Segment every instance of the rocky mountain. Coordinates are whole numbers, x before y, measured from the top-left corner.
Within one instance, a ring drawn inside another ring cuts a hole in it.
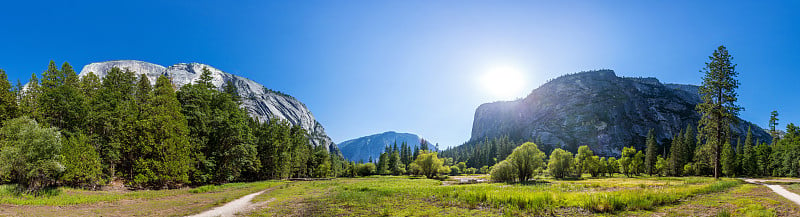
[[[480,105],[475,112],[471,141],[507,135],[513,139],[535,141],[543,145],[558,147],[575,147],[587,144],[595,153],[606,156],[619,156],[622,148],[633,145],[640,149],[644,147],[646,136],[650,129],[654,129],[657,140],[663,142],[670,139],[691,124],[694,128],[701,117],[695,110],[695,105],[701,102],[698,86],[677,84],[663,84],[655,78],[637,78],[617,77],[613,70],[598,70],[565,75],[544,84],[530,93],[527,97],[514,101],[493,102]],[[771,137],[766,131],[754,124],[744,121],[733,127],[733,134],[743,136],[751,126],[754,136],[762,141],[769,141]]]
[[[242,106],[254,117],[261,121],[267,121],[271,118],[279,118],[287,121],[293,125],[299,125],[310,133],[310,142],[316,146],[322,145],[331,151],[338,151],[337,147],[326,134],[322,125],[316,121],[313,115],[303,103],[293,97],[283,93],[271,90],[256,82],[243,77],[224,72],[211,66],[199,63],[181,63],[166,67],[151,63],[133,60],[122,60],[93,63],[84,66],[79,75],[83,76],[92,71],[102,79],[112,67],[133,70],[137,75],[144,74],[149,78],[150,82],[154,84],[158,76],[163,75],[171,79],[176,89],[186,84],[192,83],[199,79],[205,66],[210,70],[213,84],[221,90],[223,85],[229,80],[236,85],[239,94],[243,100]]]
[[[397,141],[398,148],[402,142],[405,142],[412,147],[412,150],[417,147],[418,147],[422,139],[418,135],[407,133],[399,133],[391,131],[382,133],[363,137],[342,142],[339,145],[342,155],[349,161],[357,161],[362,160],[363,162],[367,162],[371,156],[375,161],[379,158],[381,153],[384,151],[386,146],[393,146]],[[430,149],[436,150],[435,145],[428,141]]]

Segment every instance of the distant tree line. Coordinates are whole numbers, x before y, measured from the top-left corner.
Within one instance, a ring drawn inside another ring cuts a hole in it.
[[[136,76],[135,72],[112,67],[102,79],[92,72],[80,78],[66,61],[59,70],[52,60],[40,80],[35,73],[24,87],[19,80],[13,88],[4,71],[0,69],[0,183],[16,183],[22,189],[33,192],[42,188],[64,185],[94,189],[118,178],[131,188],[171,188],[183,186],[296,177],[325,177],[346,175],[348,163],[337,154],[330,155],[324,146],[315,147],[309,143],[308,133],[297,125],[292,126],[284,120],[274,119],[262,123],[250,117],[243,108],[235,85],[227,82],[220,92],[211,82],[210,70],[204,68],[200,79],[177,90],[166,76],[157,77],[154,86],[145,75]]]

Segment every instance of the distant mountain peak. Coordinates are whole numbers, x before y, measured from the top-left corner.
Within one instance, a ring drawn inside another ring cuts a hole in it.
[[[423,139],[417,135],[409,133],[401,133],[393,131],[387,131],[385,132],[371,135],[349,140],[342,142],[338,145],[343,156],[350,161],[362,161],[367,162],[370,157],[376,160],[378,159],[387,146],[393,146],[396,142],[399,147],[404,141],[413,148],[418,146]],[[428,141],[430,149],[436,150],[435,144],[432,144]]]

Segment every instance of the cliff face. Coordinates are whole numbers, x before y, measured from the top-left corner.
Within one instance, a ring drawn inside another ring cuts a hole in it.
[[[698,87],[693,85],[663,84],[654,78],[631,78],[617,77],[612,70],[600,70],[566,75],[553,80],[532,91],[526,98],[514,101],[487,103],[478,107],[475,113],[471,140],[499,137],[507,134],[513,139],[537,141],[543,145],[564,146],[573,146],[588,145],[595,153],[606,156],[619,156],[622,147],[633,145],[643,149],[648,131],[653,128],[658,141],[670,139],[691,124],[694,128],[701,117],[694,109],[701,100],[697,91]],[[754,124],[744,121],[732,128],[735,137],[746,135],[748,127],[752,127],[754,136],[762,141],[770,141],[769,133]]]
[[[371,156],[372,159],[377,161],[384,150],[386,146],[393,146],[396,142],[399,148],[401,143],[405,142],[414,149],[416,147],[420,145],[421,139],[420,137],[414,134],[406,133],[399,133],[391,131],[377,134],[376,134],[346,141],[339,144],[342,155],[349,161],[360,161],[367,162]],[[430,149],[436,150],[436,147],[428,141]]]
[[[93,72],[101,78],[105,76],[107,71],[114,67],[134,71],[137,75],[145,74],[154,84],[158,76],[163,75],[171,79],[177,89],[186,84],[192,83],[199,79],[205,66],[210,70],[213,84],[221,90],[223,85],[228,81],[232,82],[237,88],[242,100],[242,107],[246,109],[250,115],[261,121],[267,121],[271,118],[277,118],[286,120],[293,125],[298,125],[309,132],[310,142],[316,146],[323,145],[330,151],[339,151],[336,146],[327,135],[321,124],[317,122],[312,114],[304,104],[291,96],[271,90],[258,83],[246,78],[224,72],[208,65],[197,63],[181,63],[166,67],[141,61],[127,60],[94,63],[84,66],[79,75],[83,76],[89,72]]]

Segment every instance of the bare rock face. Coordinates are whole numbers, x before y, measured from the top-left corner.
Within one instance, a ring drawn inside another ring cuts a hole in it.
[[[201,76],[203,67],[207,67],[211,73],[212,83],[221,90],[223,85],[229,80],[237,87],[239,95],[242,99],[242,107],[246,109],[252,117],[256,118],[260,121],[268,121],[271,117],[286,120],[293,125],[299,125],[309,133],[311,143],[315,146],[324,145],[329,151],[338,152],[338,148],[327,135],[321,124],[317,122],[312,114],[303,103],[291,96],[269,89],[258,83],[243,77],[224,72],[211,66],[199,63],[181,63],[166,67],[151,63],[133,60],[120,60],[95,63],[85,65],[78,76],[83,76],[92,71],[102,79],[112,67],[134,71],[137,75],[144,74],[149,78],[150,82],[154,84],[158,76],[164,75],[170,79],[177,89],[186,84],[193,83]]]
[[[657,141],[663,144],[689,125],[696,126],[701,116],[695,110],[695,106],[701,102],[697,85],[663,84],[654,78],[633,78],[617,77],[612,70],[599,70],[566,75],[553,80],[532,91],[526,98],[513,101],[487,103],[478,107],[475,113],[472,131],[471,141],[500,137],[506,135],[516,140],[533,141],[553,147],[576,147],[587,144],[595,153],[604,156],[619,156],[623,147],[632,146],[643,149],[648,131],[654,128]],[[755,138],[768,142],[771,138],[768,133],[756,125],[741,120],[739,125],[734,125],[732,129],[735,138],[743,137],[751,126]]]

